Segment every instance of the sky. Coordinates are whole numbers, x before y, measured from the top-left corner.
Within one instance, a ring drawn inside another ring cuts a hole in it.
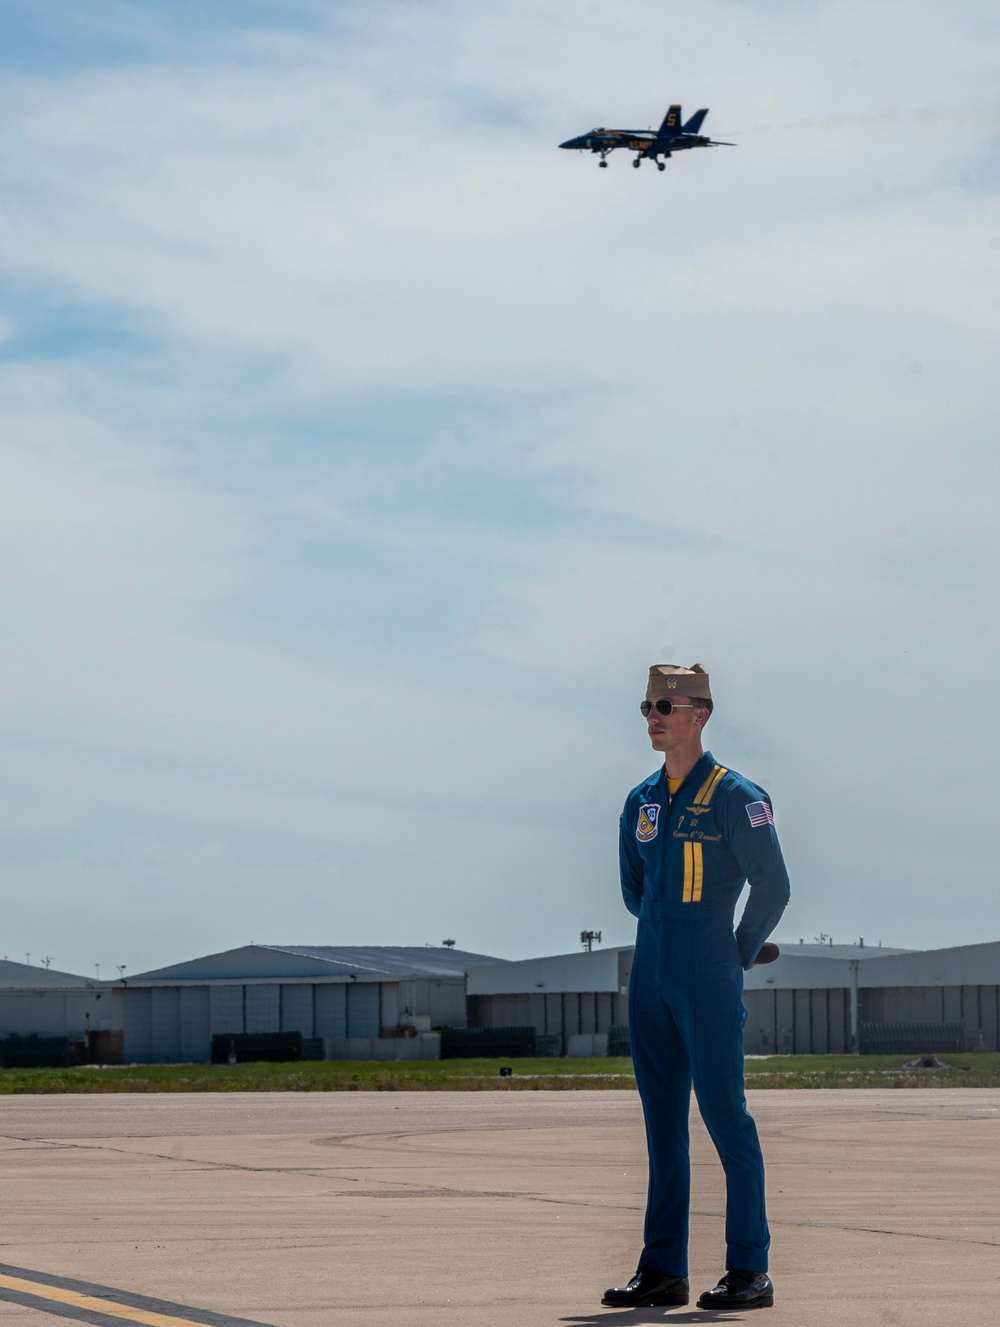
[[[0,13],[0,618],[2,625],[0,840],[4,952],[84,974],[138,971],[247,943],[440,944],[511,958],[574,950],[585,927],[620,945],[635,935],[617,884],[617,820],[627,791],[656,768],[637,706],[651,662],[706,663],[717,703],[706,737],[716,757],[768,789],[794,892],[775,938],[929,947],[1000,939],[995,823],[1000,793],[996,364],[1000,323],[1000,12],[991,4],[766,2],[370,0],[366,3],[160,0],[7,0]],[[670,101],[712,108],[704,129],[739,146],[674,158],[663,173],[556,149],[593,125],[657,126]]]

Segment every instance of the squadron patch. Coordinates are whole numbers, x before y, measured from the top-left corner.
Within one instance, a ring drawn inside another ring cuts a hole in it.
[[[655,838],[658,830],[658,819],[660,808],[660,804],[645,804],[639,808],[639,815],[636,830],[636,837],[641,842],[647,842]]]

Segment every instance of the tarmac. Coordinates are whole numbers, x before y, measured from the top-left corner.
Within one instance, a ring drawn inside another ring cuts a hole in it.
[[[234,1327],[234,1319],[283,1327],[441,1327],[740,1322],[748,1314],[706,1314],[693,1301],[722,1274],[724,1186],[721,1168],[701,1123],[693,1117],[692,1304],[687,1309],[623,1311],[600,1308],[603,1288],[629,1279],[640,1245],[646,1174],[641,1113],[633,1090],[392,1093],[14,1096],[0,1097],[0,1176],[3,1216],[0,1317],[3,1327],[44,1327],[53,1313],[107,1327],[133,1321],[148,1327]],[[780,1325],[1000,1323],[1000,1090],[757,1091],[749,1097],[766,1152],[776,1304],[759,1322]]]

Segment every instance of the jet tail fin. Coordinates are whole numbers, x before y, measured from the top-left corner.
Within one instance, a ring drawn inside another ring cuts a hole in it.
[[[658,131],[658,137],[670,137],[681,132],[682,113],[680,104],[675,104],[670,106]]]
[[[683,133],[698,133],[708,113],[708,107],[695,112],[687,122],[683,126]]]

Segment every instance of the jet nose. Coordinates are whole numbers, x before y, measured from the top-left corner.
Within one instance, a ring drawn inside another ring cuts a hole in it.
[[[559,146],[562,149],[571,149],[583,147],[582,141],[579,137],[562,142]]]

